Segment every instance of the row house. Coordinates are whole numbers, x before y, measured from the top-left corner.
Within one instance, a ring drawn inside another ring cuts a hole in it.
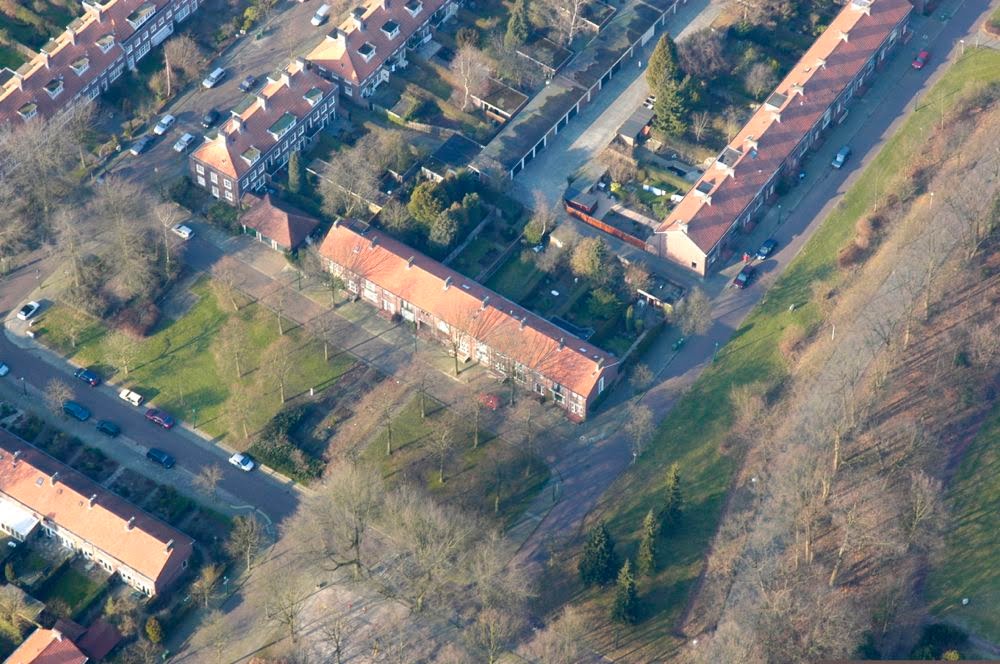
[[[76,471],[50,457],[5,431],[0,431],[0,529],[15,539],[24,540],[36,534],[56,539],[62,545],[121,578],[125,583],[148,596],[153,596],[171,585],[186,569],[193,550],[192,539],[108,491]]]
[[[851,0],[757,111],[656,230],[646,248],[704,277],[727,249],[734,230],[748,226],[763,214],[765,204],[773,198],[781,177],[798,172],[801,159],[818,142],[826,129],[842,120],[853,97],[867,85],[892,49],[908,37],[908,22],[912,9],[909,0]]]
[[[368,5],[354,8],[344,22],[329,33],[306,57],[321,73],[338,81],[345,96],[358,103],[372,95],[378,86],[389,80],[390,73],[407,66],[406,51],[419,47],[431,39],[433,27],[439,26],[458,11],[458,0],[377,0]]]
[[[49,118],[83,100],[91,100],[106,90],[127,68],[134,69],[138,61],[173,33],[176,24],[186,19],[199,5],[199,0],[109,0],[102,3],[98,0],[83,0],[84,14],[73,21],[62,34],[52,39],[30,60],[15,71],[3,69],[0,73],[0,122],[26,121],[36,117]]]
[[[242,103],[232,109],[231,114],[215,135],[210,137],[190,155],[189,161],[192,180],[216,198],[236,206],[243,194],[262,190],[271,174],[285,166],[291,153],[308,147],[318,133],[336,116],[337,84],[318,75],[304,59],[298,58],[284,69],[268,77],[267,83],[256,94],[247,96]]]
[[[321,246],[320,253],[330,271],[341,278],[350,292],[389,316],[398,316],[414,324],[417,330],[426,330],[448,346],[461,362],[474,361],[532,391],[553,401],[574,421],[583,421],[597,398],[618,375],[618,359],[447,267],[382,233],[364,229],[348,221],[334,224]]]

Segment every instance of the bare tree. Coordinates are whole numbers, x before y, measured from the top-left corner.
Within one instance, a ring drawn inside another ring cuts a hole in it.
[[[456,77],[463,92],[461,110],[466,110],[469,105],[470,97],[474,95],[478,96],[483,93],[489,80],[489,61],[482,51],[469,43],[459,48],[450,66],[452,72]]]
[[[561,38],[564,46],[571,43],[579,30],[583,21],[582,14],[586,6],[585,0],[546,0],[543,6],[546,10],[546,20]]]
[[[378,191],[379,175],[368,162],[363,151],[354,149],[343,151],[334,156],[327,165],[320,180],[319,190],[324,203],[324,209],[333,216],[342,215],[349,218],[356,217],[369,210],[369,201],[373,201]]]
[[[579,608],[569,605],[542,630],[538,631],[527,647],[528,652],[541,664],[574,664],[585,661],[590,652],[587,642],[588,637],[593,631]]]
[[[705,334],[710,328],[713,322],[711,301],[701,288],[693,288],[678,304],[675,309],[678,322],[682,332],[687,336]]]
[[[165,262],[168,273],[170,269],[171,253],[171,244],[170,237],[171,229],[179,222],[182,217],[181,209],[177,204],[172,203],[158,205],[153,209],[153,213],[162,228]]]
[[[69,400],[74,396],[73,391],[67,382],[61,379],[50,379],[46,385],[44,393],[44,400],[49,409],[55,414],[59,414],[65,416],[62,409],[65,402]]]
[[[295,348],[294,341],[289,337],[280,337],[267,348],[260,368],[264,379],[277,386],[281,405],[286,402],[288,383],[296,368],[294,356]]]
[[[762,62],[758,62],[751,66],[746,75],[744,81],[747,90],[751,92],[755,100],[760,100],[763,93],[774,88],[777,84],[777,77],[772,67],[767,64]]]
[[[931,549],[939,543],[937,539],[941,531],[945,509],[942,503],[943,489],[942,483],[920,471],[913,471],[906,492],[903,529],[908,542],[912,546],[921,550]]]
[[[264,607],[266,618],[286,631],[293,645],[297,643],[299,635],[303,626],[303,612],[305,607],[306,593],[295,577],[290,578],[285,575],[277,574],[271,574],[266,577],[264,592]]]
[[[225,402],[226,412],[231,431],[243,432],[241,440],[245,445],[250,439],[249,425],[251,417],[257,410],[255,402],[256,392],[243,382],[237,382],[230,389],[229,395]]]
[[[633,463],[642,453],[655,431],[655,426],[651,409],[647,406],[632,402],[626,412],[626,420],[624,430],[630,440],[633,457]]]
[[[217,491],[218,485],[222,478],[222,471],[220,467],[216,465],[209,465],[203,467],[195,477],[193,481],[196,488],[207,496],[215,500],[217,499]]]
[[[454,418],[445,414],[433,423],[431,433],[426,444],[437,461],[438,473],[438,483],[442,485],[445,481],[445,466],[456,448],[455,436],[457,427],[457,423]]]
[[[222,664],[224,654],[228,645],[232,641],[233,629],[230,620],[224,612],[217,609],[212,611],[202,618],[199,628],[192,637],[192,643],[199,650],[204,650],[210,653],[215,664]]]
[[[325,605],[323,612],[323,619],[319,628],[324,644],[330,648],[334,664],[344,664],[346,652],[346,643],[349,631],[347,623],[347,615],[336,605]]]
[[[691,129],[697,142],[701,142],[706,131],[711,123],[711,114],[706,111],[695,112],[692,116]]]
[[[236,516],[233,521],[233,526],[226,544],[227,550],[234,556],[243,557],[248,572],[252,570],[254,560],[266,541],[266,535],[263,524],[251,513],[245,516],[241,515]]]
[[[222,576],[222,570],[221,566],[210,564],[206,564],[201,570],[198,577],[191,587],[191,593],[206,609],[212,598],[216,595],[218,583]]]
[[[224,322],[219,330],[216,343],[217,358],[222,366],[231,372],[234,377],[238,379],[242,378],[246,351],[249,346],[249,341],[243,321],[236,317],[231,317]]]
[[[112,365],[126,377],[129,375],[129,371],[137,361],[141,350],[139,341],[133,337],[123,332],[113,332],[105,342],[106,354]]]
[[[213,269],[212,273],[213,277],[212,285],[217,297],[221,301],[228,300],[236,313],[240,307],[237,297],[242,280],[237,263],[237,259],[225,255]]]
[[[22,625],[32,622],[26,618],[28,606],[23,590],[12,584],[8,584],[0,587],[0,618],[3,622],[17,630],[21,629]]]
[[[201,52],[200,48],[195,40],[186,34],[180,34],[168,40],[163,46],[165,64],[164,69],[166,76],[167,86],[166,97],[170,99],[172,92],[172,82],[175,72],[182,81],[190,80],[205,68],[205,59]]]
[[[677,42],[678,53],[681,69],[686,73],[696,78],[709,78],[729,67],[725,56],[724,33],[710,28],[705,28],[688,36],[684,39]]]
[[[379,220],[388,229],[398,232],[404,231],[408,229],[412,222],[411,216],[407,207],[394,198],[386,203],[379,213]]]
[[[519,616],[501,607],[488,607],[477,615],[476,626],[476,640],[486,653],[488,664],[494,664],[499,661],[500,656],[512,645],[523,623]]]
[[[640,392],[648,388],[652,383],[655,377],[651,368],[646,363],[641,363],[634,366],[629,376],[629,383],[636,392]]]
[[[723,123],[727,142],[732,141],[743,126],[743,121],[740,112],[734,107],[728,106],[723,114]]]

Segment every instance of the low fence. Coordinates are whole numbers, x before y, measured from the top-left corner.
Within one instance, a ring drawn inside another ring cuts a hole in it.
[[[639,238],[607,224],[582,211],[575,208],[564,202],[564,207],[567,213],[576,218],[633,246],[645,251],[647,243]]]

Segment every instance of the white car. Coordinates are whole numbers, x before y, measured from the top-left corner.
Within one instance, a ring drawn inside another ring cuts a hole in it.
[[[153,130],[154,135],[162,135],[166,133],[175,122],[177,120],[173,115],[167,114],[157,123]]]
[[[6,376],[9,372],[10,371],[9,366],[2,362],[0,362],[0,377],[2,377]]]
[[[128,402],[134,406],[138,407],[142,404],[144,399],[141,395],[126,388],[123,388],[119,393],[119,398]]]
[[[246,472],[250,472],[255,467],[255,463],[251,457],[243,453],[236,453],[229,458],[230,464]]]
[[[26,321],[34,316],[40,308],[40,303],[36,301],[30,301],[18,311],[17,316],[18,320]]]
[[[216,68],[203,80],[202,85],[207,89],[213,88],[216,85],[225,77],[226,71],[222,68]]]
[[[185,151],[192,144],[195,139],[194,135],[190,133],[184,133],[181,138],[178,139],[173,146],[174,151],[181,153]]]
[[[179,224],[174,226],[171,230],[177,235],[183,239],[188,240],[193,236],[194,232],[191,228],[183,224]]]

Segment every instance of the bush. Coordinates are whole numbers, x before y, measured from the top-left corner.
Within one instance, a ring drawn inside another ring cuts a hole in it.
[[[143,338],[148,336],[156,326],[161,313],[159,308],[153,301],[141,301],[130,305],[122,309],[116,316],[113,325],[116,329],[135,338]]]
[[[853,238],[846,246],[841,249],[838,255],[838,265],[844,269],[857,265],[863,262],[867,256],[867,251],[858,245]]]
[[[300,482],[306,482],[321,476],[323,469],[323,462],[307,454],[294,443],[291,434],[306,414],[305,407],[298,407],[279,412],[261,431],[250,447],[249,452],[267,465]]]
[[[230,232],[235,232],[237,228],[238,210],[234,207],[227,204],[221,201],[218,201],[210,206],[206,212],[207,218],[214,224]]]
[[[808,337],[806,330],[801,325],[793,324],[785,328],[779,343],[779,349],[782,355],[793,361],[804,348]]]

